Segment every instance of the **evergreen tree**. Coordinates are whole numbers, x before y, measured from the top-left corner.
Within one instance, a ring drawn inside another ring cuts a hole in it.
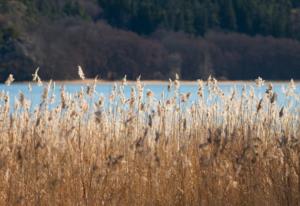
[[[222,28],[232,30],[234,31],[236,28],[237,27],[236,22],[236,16],[232,0],[223,0],[221,4],[221,8],[223,8],[220,10],[221,22],[220,20]]]

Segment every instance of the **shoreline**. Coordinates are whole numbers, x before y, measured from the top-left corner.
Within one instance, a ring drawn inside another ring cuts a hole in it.
[[[66,84],[92,84],[94,83],[94,79],[88,79],[84,80],[54,80],[52,81],[59,85]],[[219,85],[220,84],[251,84],[251,83],[255,84],[255,80],[218,80]],[[170,82],[167,80],[141,80],[142,85],[143,84],[158,85],[166,85]],[[109,80],[97,80],[97,85],[102,84],[108,85],[116,83],[120,84],[121,82],[122,84],[122,80],[111,81]],[[275,84],[279,84],[281,83],[285,84],[290,82],[290,80],[265,80],[265,84],[271,83]],[[179,80],[181,84],[188,85],[192,85],[197,84],[197,80]],[[11,83],[16,85],[21,84],[36,84],[35,82],[29,81],[18,81],[13,83]],[[137,82],[132,80],[127,80],[127,84],[129,85],[133,85]],[[300,80],[294,80],[295,84],[300,84]],[[43,81],[43,83],[47,83],[50,81]],[[207,81],[202,81],[205,82]],[[3,84],[5,83],[0,83]]]

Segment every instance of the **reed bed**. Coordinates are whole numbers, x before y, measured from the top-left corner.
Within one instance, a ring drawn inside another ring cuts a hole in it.
[[[124,90],[127,85],[126,78],[115,84],[110,96],[101,96],[95,91],[96,81],[74,94],[69,94],[61,87],[60,97],[54,97],[53,82],[42,83],[36,71],[33,78],[36,84],[45,85],[39,106],[33,109],[30,98],[21,93],[11,109],[9,94],[2,92],[0,96],[0,205],[171,205],[293,205],[300,205],[300,156],[299,95],[295,93],[295,85],[293,80],[285,90],[286,104],[281,108],[277,102],[277,96],[270,84],[262,97],[255,96],[254,88],[240,92],[233,88],[229,94],[224,94],[215,79],[210,78],[206,81],[198,80],[198,93],[180,93],[180,82],[178,77],[169,81],[168,92],[157,97],[152,91],[144,91],[143,83],[138,79],[131,89],[130,97],[126,97]],[[255,87],[261,87],[264,81],[258,78]],[[193,94],[198,100],[192,103],[188,100]],[[14,81],[11,75],[6,82],[8,86]],[[59,105],[52,107],[54,100],[59,98]],[[83,71],[79,68],[80,78],[85,78]]]

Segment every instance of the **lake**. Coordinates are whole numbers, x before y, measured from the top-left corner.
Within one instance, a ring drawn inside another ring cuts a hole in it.
[[[31,83],[32,91],[29,90],[28,84],[22,83],[16,83],[9,86],[2,84],[0,86],[0,91],[4,92],[9,94],[11,101],[11,106],[13,106],[16,98],[17,98],[21,92],[25,94],[26,99],[30,99],[33,107],[38,106],[41,101],[41,98],[44,88],[43,86],[39,86],[36,84]],[[267,88],[268,83],[261,87],[257,87],[254,82],[220,82],[218,85],[219,87],[225,95],[228,95],[233,88],[236,88],[237,94],[238,95],[242,94],[241,93],[244,87],[248,95],[251,87],[255,93],[256,97],[261,98],[264,94]],[[51,95],[53,91],[56,98],[56,100],[52,106],[54,106],[60,102],[60,90],[63,85],[67,93],[74,94],[82,89],[85,91],[86,89],[86,84],[78,83],[55,83],[52,91],[48,94]],[[168,82],[163,82],[159,83],[155,82],[143,82],[145,94],[150,89],[154,94],[154,99],[160,99],[163,92],[166,98],[172,94],[168,94]],[[286,104],[287,100],[286,96],[284,93],[284,88],[288,88],[290,82],[272,82],[273,87],[273,91],[277,93],[278,96],[277,101],[278,106],[282,106]],[[198,85],[196,81],[194,82],[181,82],[179,92],[182,93],[186,93],[190,92],[191,96],[189,100],[190,103],[197,101],[197,97]],[[112,90],[115,83],[101,83],[101,82],[96,85],[96,96],[102,96],[108,98]],[[135,87],[135,83],[128,83],[124,88],[125,96],[128,98],[130,95],[131,88]],[[295,83],[296,87],[295,92],[300,98],[300,87],[299,83]],[[204,96],[207,96],[208,89],[206,85],[204,88]],[[120,82],[116,82],[116,84],[120,85]],[[48,84],[44,84],[45,86]],[[295,104],[297,103],[295,100]]]

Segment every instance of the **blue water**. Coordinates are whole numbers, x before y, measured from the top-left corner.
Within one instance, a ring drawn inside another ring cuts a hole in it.
[[[45,87],[32,84],[32,91],[30,92],[27,84],[20,83],[16,83],[9,86],[2,84],[0,86],[0,91],[9,93],[11,106],[13,106],[15,98],[19,98],[18,97],[21,92],[25,94],[26,99],[30,99],[33,107],[39,105],[41,101],[41,98],[44,88]],[[263,96],[267,88],[266,84],[260,88],[256,87],[254,83],[219,83],[219,87],[225,95],[229,95],[233,87],[235,87],[237,91],[237,95],[241,94],[243,88],[247,89],[246,90],[246,94],[248,95],[251,87],[253,87],[256,96],[260,98]],[[60,100],[60,91],[62,85],[67,93],[74,94],[82,89],[85,91],[87,86],[84,84],[68,83],[64,84],[58,83],[53,87],[53,91],[56,97],[56,103],[52,104],[54,105],[58,104]],[[163,92],[166,99],[167,97],[173,95],[168,93],[168,85],[163,83],[162,84],[154,83],[144,83],[144,88],[145,94],[149,89],[154,93],[154,99],[160,99]],[[197,82],[193,83],[181,83],[179,91],[181,93],[186,93],[190,92],[191,96],[189,100],[190,103],[197,101],[197,96],[198,86]],[[282,87],[288,87],[288,83],[282,82],[284,83],[273,83],[273,89],[278,95],[277,103],[279,107],[287,103],[287,99],[283,92]],[[107,99],[110,95],[114,85],[114,83],[102,83],[104,84],[99,83],[96,87],[96,96],[103,96]],[[130,84],[124,87],[125,97],[129,97],[131,88],[135,86],[134,84]],[[300,98],[300,87],[299,83],[296,83],[296,88],[295,92]],[[204,90],[204,96],[207,96],[208,89],[205,85]],[[51,91],[49,97],[52,93]]]

